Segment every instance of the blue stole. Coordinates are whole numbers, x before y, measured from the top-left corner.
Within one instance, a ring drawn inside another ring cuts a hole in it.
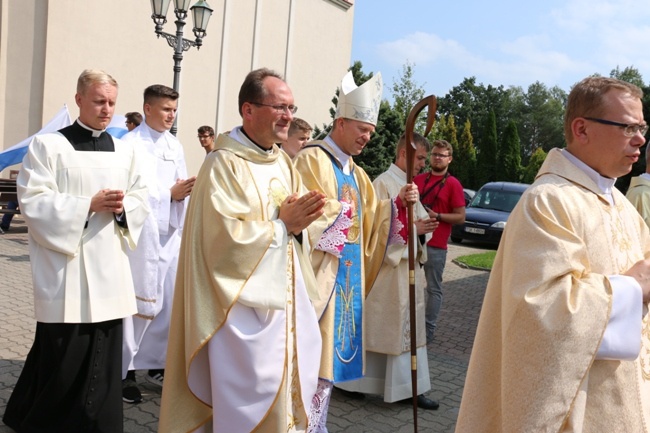
[[[341,253],[334,289],[334,304],[330,303],[329,308],[334,307],[333,351],[334,355],[333,366],[333,383],[359,379],[363,376],[362,312],[363,306],[363,297],[361,253],[361,226],[362,210],[360,205],[359,190],[353,175],[345,175],[338,164],[333,161],[334,170],[338,187],[338,196],[340,200],[350,203],[352,210],[351,218],[353,222]]]

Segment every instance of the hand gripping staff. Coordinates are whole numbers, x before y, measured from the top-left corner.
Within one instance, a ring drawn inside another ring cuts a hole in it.
[[[411,362],[412,399],[414,423],[414,432],[418,433],[417,420],[417,367],[416,314],[415,291],[415,245],[414,220],[413,203],[407,202],[408,241],[409,295],[410,317]],[[416,148],[413,142],[413,134],[417,117],[420,112],[426,107],[428,107],[427,121],[424,134],[425,138],[431,130],[435,120],[435,114],[437,106],[436,96],[430,95],[416,103],[409,113],[405,127],[407,170],[406,168],[407,183],[412,183],[413,176],[414,153]]]

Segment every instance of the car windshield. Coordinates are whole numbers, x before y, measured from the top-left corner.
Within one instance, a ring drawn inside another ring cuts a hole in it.
[[[523,192],[507,191],[501,190],[481,189],[475,196],[469,205],[470,207],[496,210],[506,212],[511,212],[519,200]]]

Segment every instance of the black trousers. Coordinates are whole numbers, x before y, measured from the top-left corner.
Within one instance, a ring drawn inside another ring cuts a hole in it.
[[[35,339],[20,376],[6,407],[3,422],[19,433],[69,433],[73,432],[88,433],[123,433],[123,417],[121,383],[122,345],[122,318],[99,323],[75,324],[37,322]]]

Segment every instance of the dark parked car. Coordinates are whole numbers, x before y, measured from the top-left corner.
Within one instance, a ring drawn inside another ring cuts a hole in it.
[[[466,207],[475,195],[476,193],[477,192],[471,189],[465,188],[463,190],[465,201],[465,202]]]
[[[464,225],[453,225],[450,239],[454,242],[459,243],[463,240],[493,244],[498,245],[510,213],[517,203],[523,193],[529,185],[525,184],[508,182],[491,182],[482,186],[466,208],[466,219]]]

